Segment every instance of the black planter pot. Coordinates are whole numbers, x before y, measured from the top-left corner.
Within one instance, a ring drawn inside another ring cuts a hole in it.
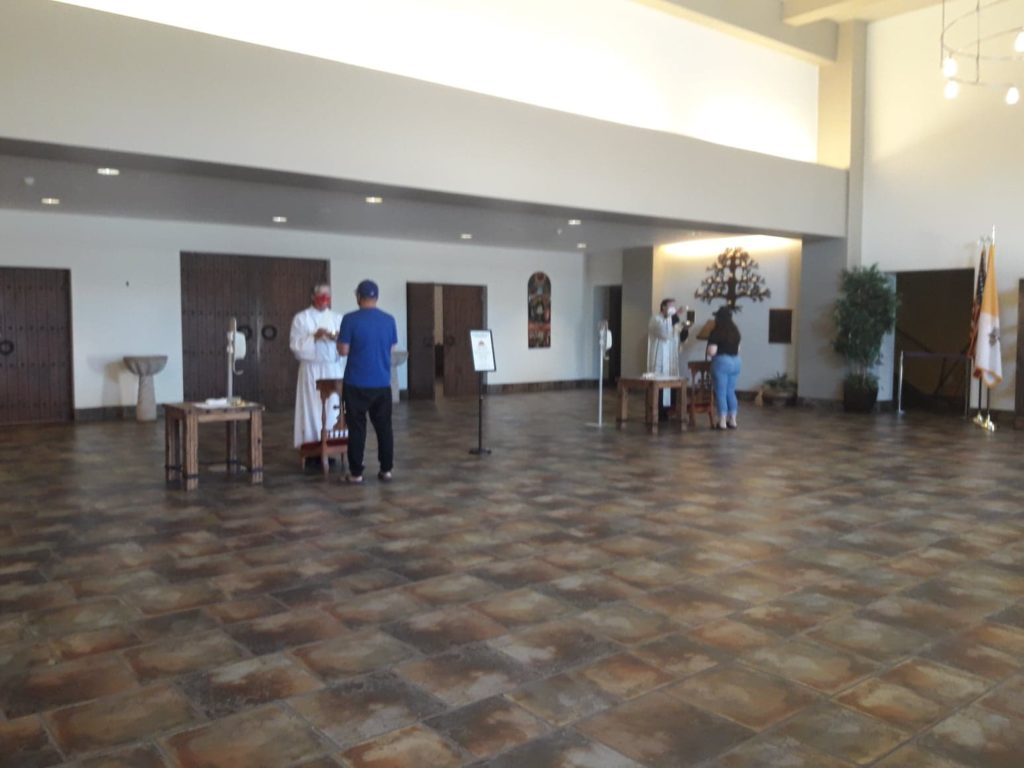
[[[873,412],[877,400],[878,392],[878,385],[863,387],[845,381],[843,391],[843,411],[854,413],[868,413]]]

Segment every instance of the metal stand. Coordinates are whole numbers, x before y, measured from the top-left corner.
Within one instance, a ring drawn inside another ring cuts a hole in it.
[[[597,421],[595,422],[587,423],[587,426],[600,429],[604,427],[603,418],[603,394],[604,364],[607,358],[607,344],[608,322],[603,320],[599,327],[598,340],[598,387],[599,391]]]
[[[478,448],[470,449],[469,453],[473,455],[482,456],[491,455],[491,450],[483,448],[483,415],[484,393],[484,373],[479,373],[479,399],[478,422]]]
[[[906,414],[902,406],[903,384],[904,378],[904,352],[901,350],[900,354],[898,380],[898,386],[897,415],[902,416]]]

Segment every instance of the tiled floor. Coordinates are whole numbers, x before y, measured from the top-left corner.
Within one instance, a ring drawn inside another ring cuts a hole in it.
[[[1024,436],[1006,428],[991,436],[954,418],[853,417],[810,411],[745,409],[739,432],[646,435],[635,425],[625,432],[592,430],[594,393],[580,392],[499,397],[488,402],[488,459],[467,455],[475,440],[475,402],[402,405],[396,415],[398,460],[395,483],[354,488],[297,471],[287,415],[268,418],[268,479],[260,488],[206,469],[197,492],[186,494],[162,484],[162,426],[127,423],[2,430],[0,441],[0,760],[2,768],[157,766],[416,768],[489,765],[510,768],[760,767],[1021,768],[1024,758]],[[204,434],[204,455],[212,461],[223,436]]]

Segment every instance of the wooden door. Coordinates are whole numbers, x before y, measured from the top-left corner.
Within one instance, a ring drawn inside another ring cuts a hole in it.
[[[474,370],[469,335],[469,330],[485,328],[485,287],[445,285],[443,289],[443,321],[445,353],[444,358],[444,397],[457,397],[475,395],[478,391],[478,376]],[[501,351],[496,349],[496,355]]]
[[[70,421],[73,416],[70,309],[70,275],[67,270],[22,268],[0,268],[0,424],[62,422]]]
[[[435,283],[407,283],[407,340],[409,356],[407,361],[408,391],[408,399],[435,399],[435,360],[434,337],[435,311]]]
[[[617,382],[621,374],[622,315],[622,286],[610,286],[609,291],[608,319],[609,329],[612,333],[613,343],[608,353],[607,378],[613,385]]]
[[[288,347],[291,321],[295,313],[308,306],[311,285],[326,278],[328,266],[326,261],[193,253],[181,253],[181,264],[184,396],[187,401],[223,396],[226,392],[226,334],[231,316],[237,319],[239,330],[247,337],[247,357],[236,365],[243,372],[234,378],[234,395],[264,404],[269,410],[288,410],[294,405],[297,364]]]
[[[291,323],[295,314],[309,305],[311,290],[314,284],[327,281],[327,263],[322,261],[282,258],[263,258],[255,260],[259,263],[259,292],[263,299],[257,323],[258,327],[257,345],[260,371],[261,402],[270,410],[286,410],[294,408],[298,363],[288,346]]]

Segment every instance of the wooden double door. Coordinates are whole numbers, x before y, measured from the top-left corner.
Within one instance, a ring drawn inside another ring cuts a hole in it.
[[[0,424],[64,422],[73,419],[72,372],[72,338],[70,316],[70,274],[68,270],[0,267]]]
[[[189,402],[225,396],[227,387],[226,335],[231,317],[236,317],[239,329],[247,338],[247,357],[236,366],[243,372],[234,378],[234,395],[265,405],[270,410],[288,410],[294,406],[298,364],[289,348],[289,332],[294,315],[309,305],[312,285],[329,280],[329,263],[319,260],[198,253],[181,253],[181,272],[184,396]]]
[[[486,286],[440,285],[432,283],[407,283],[408,399],[433,399],[442,393],[446,397],[460,397],[476,395],[478,391],[478,376],[474,370],[469,331],[486,328]]]

